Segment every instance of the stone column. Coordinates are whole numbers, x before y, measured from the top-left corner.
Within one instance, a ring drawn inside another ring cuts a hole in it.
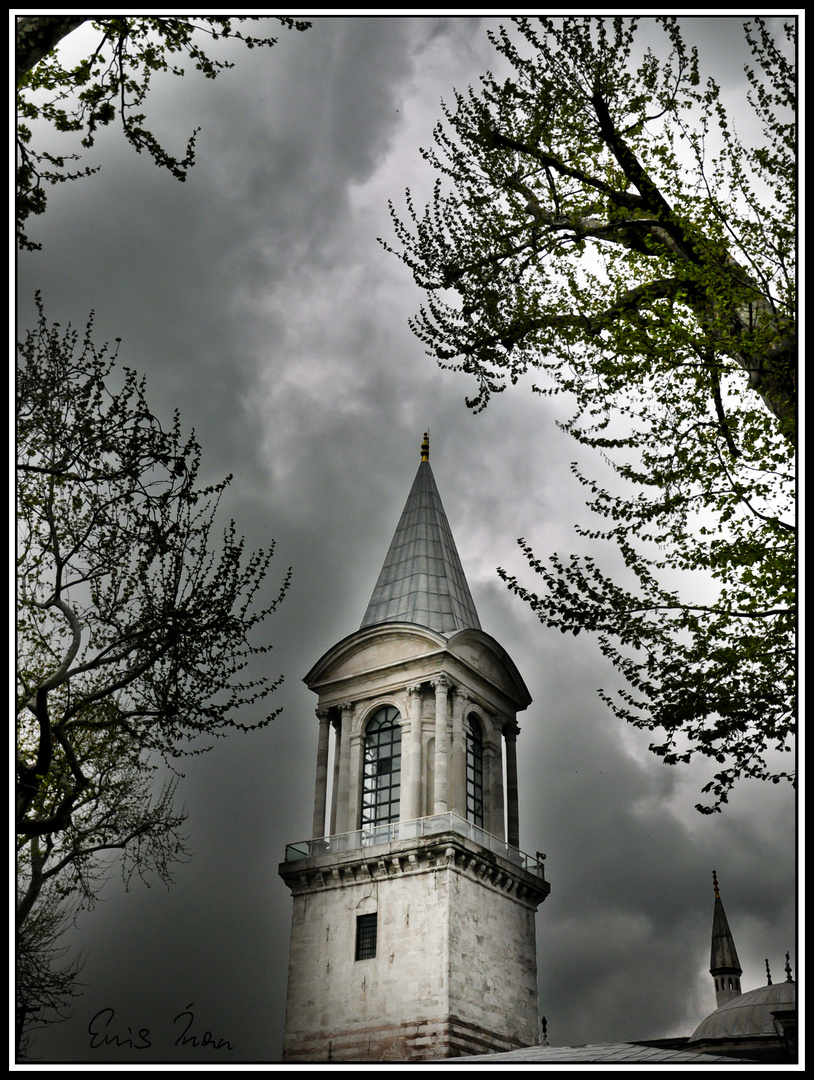
[[[506,829],[504,817],[503,758],[500,732],[498,728],[484,745],[484,798],[487,803],[484,815],[485,829],[501,840],[505,839]]]
[[[410,821],[421,816],[422,724],[422,697],[420,684],[414,684],[407,687],[410,700],[409,734],[402,751],[402,783],[401,820]]]
[[[353,704],[345,701],[340,707],[341,713],[341,735],[339,751],[340,761],[339,766],[337,804],[336,829],[339,834],[350,831],[351,827],[348,823],[348,803],[350,776],[350,734]]]
[[[466,694],[457,691],[453,700],[452,717],[452,741],[450,791],[450,809],[463,818],[466,818],[466,738],[464,728],[464,718],[470,699]]]
[[[507,841],[511,846],[519,847],[519,816],[517,770],[516,741],[519,732],[519,728],[515,721],[507,721],[503,729],[506,752],[506,767],[507,789],[506,793],[507,813]]]
[[[327,782],[330,726],[329,714],[327,709],[317,709],[316,714],[319,720],[319,732],[314,806],[313,829],[312,835],[314,839],[324,838],[327,795]]]
[[[348,772],[349,778],[347,808],[346,832],[354,831],[359,828],[361,815],[360,808],[361,781],[364,734],[359,731],[352,731],[349,737],[349,765]]]
[[[435,771],[434,814],[446,814],[449,809],[448,772],[449,742],[448,737],[448,694],[450,687],[449,679],[442,674],[432,682],[435,692]]]
[[[337,831],[338,796],[339,788],[339,776],[341,756],[342,730],[341,716],[334,717],[333,724],[335,734],[334,743],[334,758],[331,791],[330,835],[335,835]]]

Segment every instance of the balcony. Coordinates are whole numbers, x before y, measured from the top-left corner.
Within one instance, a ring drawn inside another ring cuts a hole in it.
[[[526,854],[453,812],[430,816],[407,821],[399,821],[381,825],[370,826],[352,832],[308,840],[285,846],[285,863],[332,854],[340,854],[358,849],[453,832],[467,838],[544,881],[545,877],[543,862]]]

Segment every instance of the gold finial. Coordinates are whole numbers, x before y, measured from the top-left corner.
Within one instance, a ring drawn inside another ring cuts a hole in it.
[[[429,437],[427,432],[425,432],[423,441],[421,447],[421,461],[429,461]]]

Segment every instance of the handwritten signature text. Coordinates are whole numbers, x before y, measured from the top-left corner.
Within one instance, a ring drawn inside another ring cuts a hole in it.
[[[87,1026],[90,1037],[90,1048],[112,1047],[131,1048],[137,1050],[146,1050],[153,1046],[149,1028],[143,1026],[134,1034],[132,1028],[121,1025],[116,1020],[115,1010],[111,1008],[103,1008],[94,1015]],[[208,1030],[201,1032],[195,1029],[195,1021],[192,1002],[172,1020],[175,1046],[208,1047],[213,1050],[234,1050],[233,1046],[227,1039],[217,1038]]]

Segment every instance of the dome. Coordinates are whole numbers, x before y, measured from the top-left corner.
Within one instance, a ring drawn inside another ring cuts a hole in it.
[[[772,1014],[776,1011],[796,1008],[796,985],[792,980],[776,984],[770,984],[734,997],[706,1017],[690,1037],[689,1044],[714,1040],[747,1038],[763,1036],[775,1036],[777,1032]]]

